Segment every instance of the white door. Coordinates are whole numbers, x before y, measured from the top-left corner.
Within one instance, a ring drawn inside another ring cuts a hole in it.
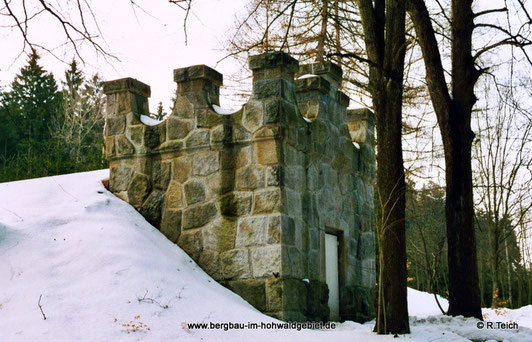
[[[329,296],[328,303],[330,310],[330,321],[340,321],[339,308],[339,285],[338,262],[338,239],[336,235],[330,234],[325,234],[325,256],[326,280],[329,290]]]

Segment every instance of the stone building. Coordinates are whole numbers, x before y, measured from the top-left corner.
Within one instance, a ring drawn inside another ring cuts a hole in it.
[[[375,282],[373,185],[375,174],[373,114],[368,110],[346,110],[350,98],[337,89],[342,77],[342,70],[330,61],[299,66],[297,61],[285,53],[277,52],[250,57],[249,66],[253,73],[253,95],[239,111],[229,115],[219,109],[219,88],[222,84],[222,74],[203,65],[174,70],[174,78],[178,86],[174,110],[166,120],[154,126],[142,124],[141,116],[148,114],[150,87],[132,78],[105,82],[104,89],[108,101],[105,133],[106,155],[110,163],[110,190],[138,209],[145,218],[192,257],[209,275],[241,296],[262,312],[287,321],[324,320],[366,320],[372,316]]]

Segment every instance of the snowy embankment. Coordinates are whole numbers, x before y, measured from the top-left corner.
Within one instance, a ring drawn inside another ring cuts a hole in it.
[[[411,322],[412,334],[394,340],[392,336],[376,336],[371,332],[373,325],[348,322],[339,325],[333,330],[207,330],[183,329],[183,323],[220,322],[279,322],[257,311],[241,298],[213,281],[183,252],[143,219],[134,209],[105,190],[100,181],[108,176],[108,170],[98,171],[0,184],[0,341],[250,341],[314,341],[318,340],[361,341],[407,340],[412,341],[443,340],[455,341],[486,340],[532,341],[532,325],[532,306],[508,311],[505,316],[490,316],[488,320],[499,321],[515,320],[519,325],[519,330],[478,330],[474,319],[451,318],[440,316],[432,295],[409,289]]]

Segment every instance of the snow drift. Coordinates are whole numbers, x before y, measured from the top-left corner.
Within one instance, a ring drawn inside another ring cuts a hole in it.
[[[178,247],[169,241],[146,221],[136,210],[107,191],[100,182],[108,176],[108,170],[96,171],[0,184],[0,341],[250,341],[292,340],[301,341],[329,340],[340,341],[372,341],[391,340],[393,336],[377,336],[372,333],[373,324],[343,323],[330,330],[241,330],[187,329],[185,323],[216,322],[280,322],[260,313],[241,298],[218,284],[206,274]],[[412,341],[441,340],[458,341],[495,339],[513,341],[532,341],[532,316],[532,305],[498,315],[492,310],[484,310],[489,320],[518,322],[519,330],[490,330],[476,328],[478,320],[441,316],[432,295],[409,289],[409,306],[412,334],[398,338]]]

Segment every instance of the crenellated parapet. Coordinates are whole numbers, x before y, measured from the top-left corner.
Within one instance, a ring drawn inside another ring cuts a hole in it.
[[[108,98],[105,134],[107,158],[111,164],[110,190],[138,209],[151,223],[186,252],[212,277],[240,295],[261,311],[284,320],[327,320],[332,317],[362,321],[372,316],[372,293],[375,283],[373,208],[374,154],[374,125],[369,111],[359,114],[346,110],[350,99],[338,89],[342,76],[341,68],[329,62],[301,65],[286,53],[276,52],[249,57],[249,66],[253,73],[253,93],[248,102],[239,110],[229,115],[219,109],[219,91],[224,76],[203,64],[174,70],[177,92],[173,111],[165,121],[153,126],[143,124],[143,116],[148,114],[149,86],[130,78],[105,83],[104,90]],[[325,234],[334,234],[340,243],[339,260],[339,317],[330,316],[326,275]]]

